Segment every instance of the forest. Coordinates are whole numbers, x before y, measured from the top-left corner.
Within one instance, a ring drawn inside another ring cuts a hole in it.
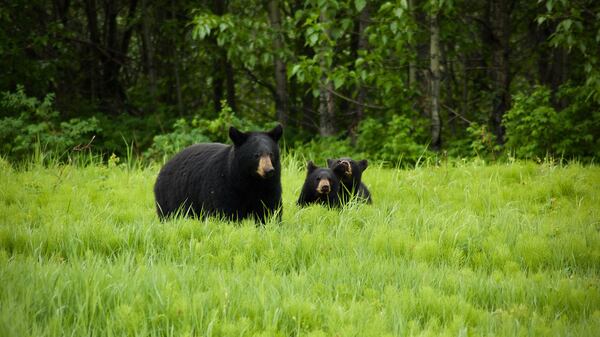
[[[5,0],[0,2],[0,336],[159,336],[264,337],[597,336],[600,329],[600,81],[600,1],[594,0],[261,0]],[[191,143],[234,143],[201,145],[180,151]],[[274,216],[260,218],[263,208]]]
[[[0,6],[0,154],[18,161],[40,148],[68,155],[88,150],[108,156],[130,153],[149,159],[161,159],[192,143],[204,141],[225,141],[228,124],[248,129],[265,129],[277,122],[285,125],[285,148],[327,156],[330,152],[363,155],[380,162],[411,164],[426,156],[498,160],[506,158],[593,160],[600,152],[600,4],[593,0],[474,0],[329,1],[235,0],[188,1],[174,0],[85,0],[14,0]]]

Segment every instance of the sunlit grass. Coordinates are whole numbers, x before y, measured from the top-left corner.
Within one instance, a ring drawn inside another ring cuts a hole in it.
[[[182,218],[160,223],[154,209],[152,187],[160,166],[101,164],[90,158],[86,165],[28,164],[17,169],[0,159],[0,336],[164,335],[171,336],[403,336],[407,335],[594,336],[600,331],[600,168],[592,166],[521,163],[488,165],[477,162],[399,170],[370,167],[363,176],[375,200],[373,205],[351,204],[340,210],[315,206],[299,209],[295,204],[305,175],[303,162],[287,156],[283,173],[284,201],[283,220],[258,227],[250,221],[234,224],[210,219],[203,221]]]

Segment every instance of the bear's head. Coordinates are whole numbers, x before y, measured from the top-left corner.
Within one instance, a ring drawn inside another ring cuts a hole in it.
[[[327,159],[327,163],[329,168],[333,170],[333,171],[343,184],[348,187],[356,187],[361,181],[362,173],[368,166],[368,160],[361,160],[357,162],[350,158],[340,158],[338,159]]]
[[[242,175],[265,179],[275,178],[280,177],[281,169],[279,148],[277,142],[282,137],[283,130],[281,125],[279,125],[267,132],[243,132],[232,126],[229,130],[229,135],[234,145],[234,154],[236,167]]]
[[[320,168],[315,165],[312,161],[308,161],[307,166],[307,182],[311,184],[310,186],[314,186],[314,190],[316,194],[321,195],[327,195],[333,192],[335,194],[339,188],[339,182],[335,174],[331,169],[327,168]]]

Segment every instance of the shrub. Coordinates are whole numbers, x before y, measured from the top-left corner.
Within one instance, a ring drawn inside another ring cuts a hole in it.
[[[293,152],[305,162],[309,160],[314,161],[317,166],[321,166],[323,167],[327,165],[326,159],[331,158],[350,157],[355,159],[364,157],[364,154],[353,148],[348,140],[335,137],[316,137],[307,143],[297,142],[295,143]]]
[[[514,151],[518,157],[527,158],[532,158],[537,157],[542,158],[548,153],[552,152],[553,140],[555,139],[557,128],[560,127],[557,112],[550,105],[550,90],[544,87],[537,87],[531,94],[523,93],[516,94],[513,99],[513,106],[504,116],[503,123],[506,129],[506,147]]]
[[[228,129],[231,125],[243,130],[265,130],[276,125],[258,126],[250,121],[237,117],[230,107],[222,100],[222,108],[217,119],[202,119],[197,116],[189,120],[182,118],[177,120],[173,125],[173,131],[168,133],[154,136],[152,145],[144,152],[144,157],[148,159],[157,159],[162,160],[178,152],[182,149],[195,143],[208,142],[214,142],[229,143]]]
[[[563,86],[557,94],[557,98],[566,97],[571,99],[563,110],[558,111],[551,105],[551,90],[545,87],[539,86],[534,88],[532,93],[520,93],[513,96],[513,106],[504,117],[503,123],[506,129],[506,147],[515,152],[516,156],[522,158],[543,158],[548,155],[555,156],[578,157],[591,157],[599,154],[597,134],[600,130],[598,123],[600,112],[593,102],[578,94],[576,89],[568,86]],[[595,117],[589,118],[590,113]]]
[[[501,149],[500,145],[497,144],[495,135],[489,131],[487,125],[481,125],[473,121],[467,128],[467,139],[469,146],[470,154],[473,156],[484,157],[491,157],[496,158]]]
[[[53,109],[54,94],[47,94],[42,101],[34,97],[29,97],[25,94],[23,86],[19,86],[15,92],[1,92],[0,97],[0,115],[11,116],[0,119],[0,153],[14,159],[23,159],[33,153],[36,146],[40,145],[47,150],[61,152],[73,149],[78,145],[89,143],[93,136],[101,131],[97,121],[94,117],[87,119],[74,118],[60,122],[59,112]]]
[[[418,123],[416,124],[408,117],[400,115],[394,115],[385,127],[381,127],[386,123],[373,118],[367,118],[361,122],[359,129],[359,136],[357,146],[359,151],[372,154],[374,159],[385,161],[395,164],[403,162],[413,164],[417,162],[419,158],[428,153],[426,146],[417,143],[416,139],[421,127]]]

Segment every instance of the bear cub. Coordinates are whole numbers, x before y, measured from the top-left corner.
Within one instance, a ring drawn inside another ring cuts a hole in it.
[[[243,132],[231,126],[228,135],[234,144],[206,143],[193,145],[181,151],[165,164],[159,174],[154,187],[155,198],[158,215],[161,219],[180,213],[184,215],[201,216],[218,215],[230,220],[241,220],[247,218],[253,218],[263,224],[267,218],[281,209],[282,202],[281,169],[278,142],[282,135],[283,129],[280,124],[268,132]]]
[[[339,182],[334,172],[329,168],[323,168],[317,167],[311,160],[307,164],[307,175],[299,198],[297,202],[299,206],[306,206],[313,203],[319,203],[331,207],[339,206],[338,196],[339,188]]]
[[[355,194],[358,201],[365,202],[371,205],[372,201],[371,195],[367,187],[362,182],[362,173],[368,166],[368,161],[366,160],[355,161],[350,158],[341,158],[337,159],[327,159],[328,167],[334,172],[340,183],[338,195],[339,202],[343,204],[348,202]]]

